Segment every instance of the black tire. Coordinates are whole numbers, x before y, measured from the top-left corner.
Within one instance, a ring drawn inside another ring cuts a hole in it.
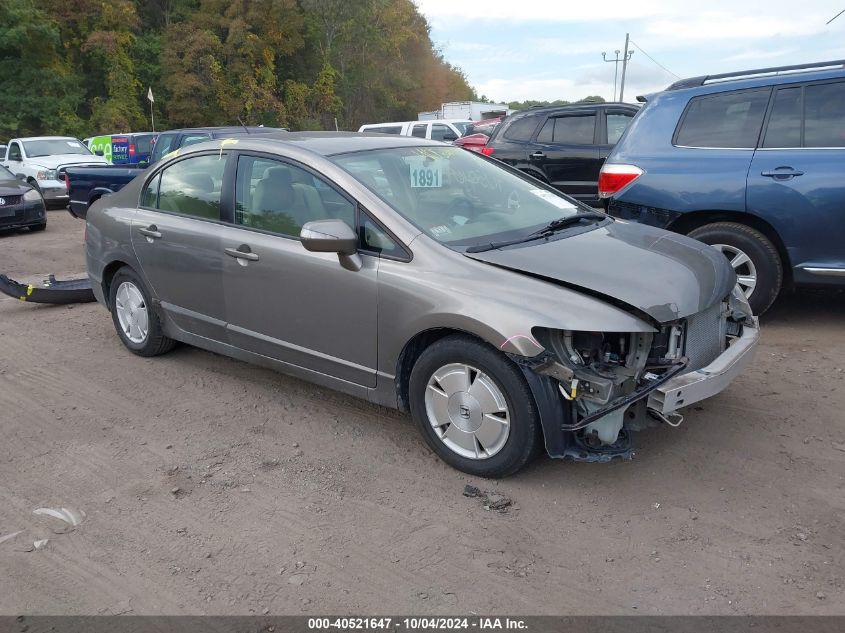
[[[171,350],[175,345],[175,341],[164,335],[158,315],[154,309],[149,292],[140,277],[129,267],[125,266],[116,272],[109,287],[109,302],[113,323],[117,333],[123,344],[133,353],[146,358],[163,354]],[[125,282],[129,282],[137,288],[143,297],[148,316],[148,329],[146,337],[142,342],[134,342],[130,340],[120,324],[116,307],[116,298],[119,287]]]
[[[35,232],[41,231],[45,230],[47,225],[46,222],[37,225],[33,225],[29,227],[30,231]]]
[[[753,312],[757,315],[764,313],[776,299],[783,285],[783,265],[778,251],[769,239],[756,229],[740,223],[730,222],[718,222],[703,226],[691,231],[688,235],[707,244],[724,244],[741,251],[749,257],[757,272],[757,282],[748,299]]]
[[[426,349],[416,362],[411,372],[409,390],[411,413],[419,430],[432,450],[449,465],[468,474],[490,478],[500,478],[516,473],[534,457],[542,445],[541,425],[536,403],[528,385],[518,367],[496,349],[474,338],[463,335],[451,335],[438,341]],[[458,454],[448,447],[438,436],[429,420],[425,402],[425,394],[429,380],[438,369],[453,363],[461,363],[473,366],[491,378],[504,397],[509,411],[509,434],[503,446],[492,456],[482,459],[472,459]]]

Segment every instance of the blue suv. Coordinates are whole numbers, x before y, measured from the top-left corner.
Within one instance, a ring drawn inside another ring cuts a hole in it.
[[[603,165],[599,178],[599,195],[611,215],[663,228],[692,236],[724,252],[736,270],[738,281],[756,314],[762,313],[772,304],[782,287],[804,285],[845,285],[845,60],[703,76],[679,81],[664,91],[638,100],[646,102]]]

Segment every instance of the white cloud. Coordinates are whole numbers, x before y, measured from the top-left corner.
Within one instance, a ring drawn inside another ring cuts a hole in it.
[[[769,15],[750,12],[744,6],[740,11],[715,11],[679,16],[672,16],[648,21],[645,25],[645,32],[648,36],[659,39],[661,49],[676,42],[727,40],[743,41],[753,39],[771,38],[779,36],[798,37],[816,34],[825,30],[822,14],[808,11],[803,8],[800,12],[792,11],[778,14],[774,11],[768,11]]]
[[[783,57],[787,61],[792,55],[801,50],[797,47],[790,47],[785,49],[773,50],[746,50],[729,56],[724,58],[725,62],[742,61],[746,61],[769,60]]]
[[[449,21],[453,22],[471,19],[476,22],[499,20],[522,22],[606,22],[611,18],[615,20],[642,18],[661,13],[664,9],[660,0],[604,0],[598,8],[595,4],[571,1],[551,0],[528,0],[521,2],[510,0],[486,0],[482,3],[453,0],[414,0],[421,12],[429,18],[444,22]]]

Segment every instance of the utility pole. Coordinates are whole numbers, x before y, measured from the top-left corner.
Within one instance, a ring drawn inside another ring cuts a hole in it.
[[[624,52],[622,60],[622,73],[620,89],[619,100],[620,102],[624,101],[624,90],[627,67],[627,63],[630,59],[634,51],[629,51],[629,34],[626,33]]]
[[[606,59],[606,52],[602,52],[602,57],[605,62],[611,62],[615,64],[614,78],[613,101],[616,101],[616,92],[617,82],[618,68],[618,64],[621,59],[619,56],[620,50],[614,50],[615,58],[611,59]]]

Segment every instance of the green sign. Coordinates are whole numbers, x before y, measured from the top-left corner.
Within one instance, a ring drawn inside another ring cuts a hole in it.
[[[90,140],[89,149],[93,152],[102,151],[105,158],[111,163],[112,159],[112,138],[110,134],[105,136],[100,136],[94,137]]]

